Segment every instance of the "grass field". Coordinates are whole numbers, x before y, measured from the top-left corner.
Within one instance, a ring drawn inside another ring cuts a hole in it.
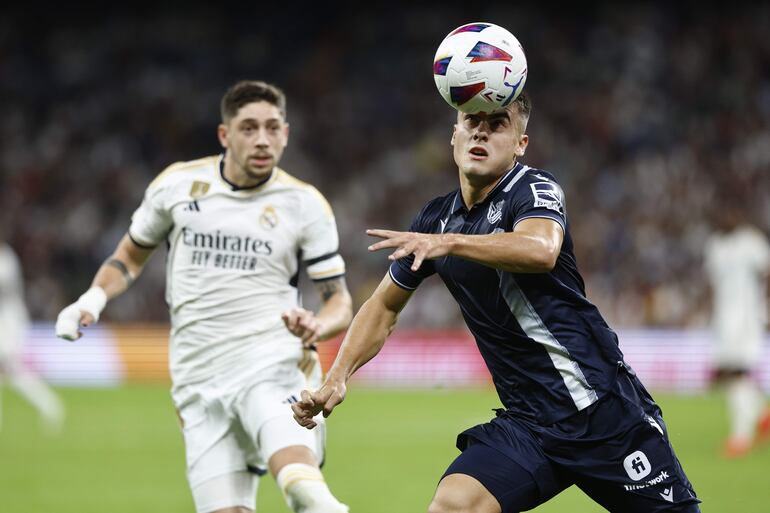
[[[56,438],[44,435],[31,408],[12,393],[3,391],[3,427],[0,433],[0,512],[51,513],[194,512],[185,480],[182,443],[166,387],[160,386],[134,386],[118,389],[59,389],[69,409],[65,430]],[[346,403],[330,418],[326,475],[334,493],[350,506],[353,513],[425,512],[442,471],[457,453],[453,446],[456,433],[475,423],[488,420],[498,400],[491,390],[384,391],[352,389]],[[696,397],[659,396],[675,447],[703,502],[703,512],[757,513],[769,511],[768,472],[770,468],[770,448],[765,447],[739,461],[725,461],[717,456],[725,425],[720,395]],[[588,513],[605,511],[573,488],[533,511],[540,513]],[[289,513],[270,477],[262,479],[257,508],[262,513]]]

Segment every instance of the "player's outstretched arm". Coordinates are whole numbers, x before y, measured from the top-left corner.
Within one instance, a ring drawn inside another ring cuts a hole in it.
[[[296,308],[282,312],[282,319],[290,332],[301,339],[305,347],[309,347],[316,342],[328,339],[336,335],[348,327],[352,318],[352,301],[344,277],[340,277],[316,282],[316,287],[321,297],[322,305],[317,314],[302,308]]]
[[[312,418],[323,411],[323,416],[328,417],[336,406],[344,400],[346,393],[346,383],[353,373],[376,355],[382,348],[386,339],[395,326],[399,312],[404,307],[412,293],[396,285],[387,274],[373,294],[362,306],[353,319],[335,360],[321,388],[314,392],[303,391],[300,401],[292,405],[295,418],[299,424],[310,429],[316,425]]]
[[[389,258],[395,260],[414,254],[412,270],[417,271],[424,260],[437,258],[450,255],[477,262],[500,270],[522,273],[537,273],[548,272],[553,269],[561,249],[564,233],[560,224],[548,218],[529,218],[517,224],[513,232],[507,232],[484,235],[470,235],[457,233],[431,234],[374,229],[366,231],[369,235],[384,239],[368,247],[370,251],[385,249],[395,249]]]
[[[129,236],[125,235],[118,245],[113,253],[101,266],[98,270],[89,289],[74,303],[64,308],[58,316],[56,324],[56,336],[72,341],[76,340],[83,335],[78,328],[88,326],[98,321],[101,312],[108,301],[124,292],[141,272],[153,249],[143,248],[134,243]]]

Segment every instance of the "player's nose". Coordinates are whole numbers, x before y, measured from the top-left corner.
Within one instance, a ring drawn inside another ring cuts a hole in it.
[[[475,141],[484,140],[484,141],[488,139],[488,130],[485,123],[480,123],[473,133],[472,138]]]
[[[256,135],[254,139],[254,145],[258,147],[264,147],[269,146],[269,139],[267,135],[267,131],[263,128],[261,128],[256,131]]]

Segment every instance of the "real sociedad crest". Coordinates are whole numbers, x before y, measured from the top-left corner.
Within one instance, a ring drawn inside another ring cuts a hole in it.
[[[491,224],[497,223],[502,217],[502,210],[505,200],[501,200],[496,203],[490,203],[489,208],[487,215],[488,222]]]

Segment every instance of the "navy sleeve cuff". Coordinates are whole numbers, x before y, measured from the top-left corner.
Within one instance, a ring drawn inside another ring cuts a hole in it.
[[[545,209],[543,210],[535,210],[529,211],[523,214],[515,219],[513,224],[514,228],[520,222],[526,219],[533,218],[544,218],[551,219],[558,223],[562,228],[562,229],[566,231],[566,225],[565,220],[562,216],[555,212],[550,210]]]
[[[397,260],[390,265],[389,274],[394,283],[403,289],[411,291],[416,289],[422,281],[423,277],[417,275],[409,269],[404,269],[401,264],[401,260]]]

